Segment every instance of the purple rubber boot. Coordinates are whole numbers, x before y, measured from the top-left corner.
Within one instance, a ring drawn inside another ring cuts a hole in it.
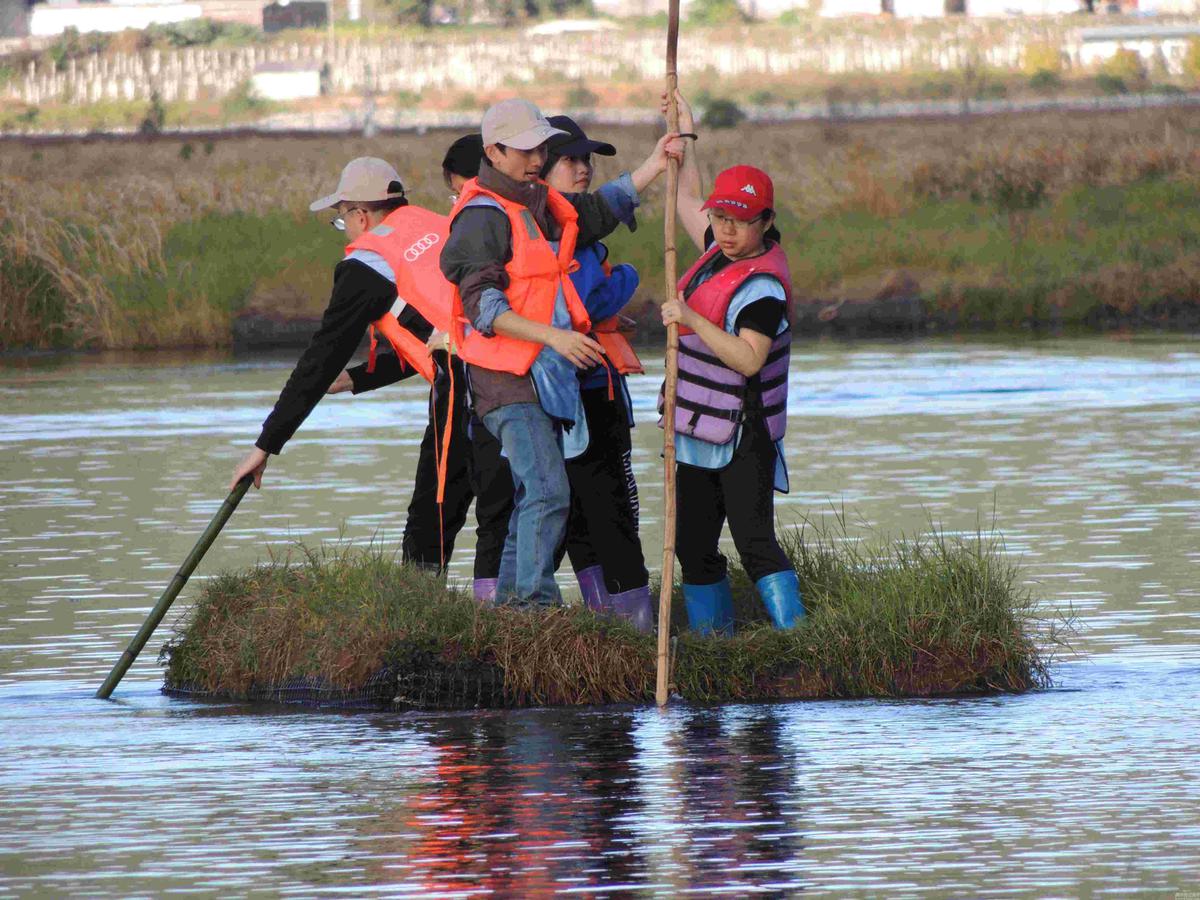
[[[494,605],[496,598],[498,578],[476,578],[473,583],[474,598],[478,602],[485,605]]]
[[[576,573],[577,579],[585,606],[594,612],[601,612],[607,609],[609,605],[609,596],[604,581],[602,567],[598,565],[594,565]]]
[[[627,620],[639,631],[643,633],[650,633],[654,627],[654,623],[649,584],[610,596],[609,603],[609,608],[612,613]]]

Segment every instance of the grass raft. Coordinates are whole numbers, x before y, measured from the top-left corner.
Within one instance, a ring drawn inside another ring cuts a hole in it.
[[[438,709],[653,702],[655,692],[655,637],[574,604],[552,609],[485,607],[428,573],[404,566],[379,548],[301,547],[298,554],[212,579],[164,649],[165,693],[181,696],[301,702],[324,705]],[[1067,620],[1044,618],[994,534],[952,539],[936,532],[876,545],[852,540],[843,529],[808,525],[781,536],[798,573],[809,614],[800,626],[786,633],[770,627],[746,573],[732,569],[737,633],[731,638],[703,637],[687,631],[681,596],[674,603],[671,689],[687,701],[704,703],[785,699],[915,697],[1025,691],[1049,685],[1051,656],[1063,646]]]

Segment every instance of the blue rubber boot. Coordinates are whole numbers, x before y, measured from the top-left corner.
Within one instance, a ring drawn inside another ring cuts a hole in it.
[[[682,584],[685,604],[691,630],[703,635],[718,634],[724,636],[731,636],[733,632],[733,611],[732,596],[729,582],[727,578],[714,584],[696,585]]]
[[[791,570],[785,570],[762,577],[756,583],[757,590],[776,628],[789,629],[795,626],[806,615],[800,592],[796,573]]]

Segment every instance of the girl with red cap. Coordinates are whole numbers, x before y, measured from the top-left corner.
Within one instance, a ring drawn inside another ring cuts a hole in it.
[[[675,417],[677,469],[677,553],[683,572],[685,604],[692,629],[704,633],[732,633],[732,601],[725,558],[719,551],[719,540],[726,518],[741,561],[777,628],[792,628],[805,614],[796,573],[774,534],[773,490],[789,490],[782,440],[785,432],[792,295],[788,265],[775,224],[773,182],[763,170],[742,164],[720,172],[707,199],[702,198],[694,145],[688,148],[680,175],[679,219],[703,253],[678,282],[679,295],[662,306],[662,322],[680,326],[679,371]],[[678,95],[681,132],[693,132],[694,124],[688,105]]]

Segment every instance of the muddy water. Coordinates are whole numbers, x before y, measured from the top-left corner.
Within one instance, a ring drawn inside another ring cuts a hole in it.
[[[165,700],[151,645],[109,703],[91,695],[222,498],[229,469],[253,439],[291,364],[288,359],[54,357],[0,362],[0,895],[151,895],[165,892],[454,896],[711,892],[979,896],[1200,895],[1200,457],[1200,343],[1177,338],[1116,342],[1097,338],[1011,346],[965,343],[802,345],[794,356],[789,447],[794,491],[779,506],[784,520],[839,511],[896,534],[935,520],[952,533],[995,522],[1040,597],[1079,616],[1078,655],[1058,665],[1056,689],[1027,696],[954,701],[789,704],[712,708],[553,710],[445,715],[337,714]],[[229,524],[197,577],[249,563],[296,540],[398,541],[426,401],[416,384],[323,403]],[[660,471],[651,411],[656,379],[636,380],[638,463],[647,559],[659,559]],[[461,539],[452,573],[469,578],[470,534]]]

